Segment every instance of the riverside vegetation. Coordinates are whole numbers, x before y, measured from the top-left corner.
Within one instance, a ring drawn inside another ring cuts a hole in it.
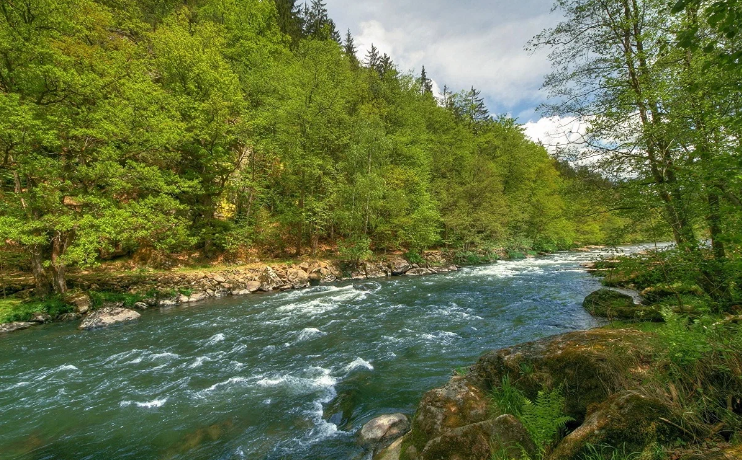
[[[544,106],[545,114],[579,118],[588,124],[582,142],[558,153],[561,162],[527,139],[513,120],[489,115],[476,88],[435,97],[427,74],[404,73],[374,47],[360,61],[350,32],[342,39],[321,0],[297,9],[293,1],[6,0],[0,3],[0,146],[0,237],[3,270],[24,270],[32,275],[31,299],[9,298],[0,303],[6,319],[38,314],[61,315],[69,308],[69,278],[89,276],[80,270],[199,262],[240,263],[273,257],[332,256],[364,277],[374,253],[404,254],[410,269],[430,270],[423,251],[443,247],[456,259],[472,262],[500,250],[512,256],[594,243],[673,239],[673,249],[602,261],[593,268],[608,286],[639,290],[643,304],[603,291],[584,304],[592,313],[623,321],[604,328],[555,337],[486,354],[475,365],[423,397],[408,433],[378,455],[382,458],[425,459],[730,459],[742,456],[742,352],[740,311],[742,274],[741,36],[742,8],[737,1],[558,0],[555,4],[565,21],[535,37],[528,47],[549,50],[554,69],[544,82],[553,102]],[[144,300],[126,291],[90,295],[92,308],[105,304],[96,295],[130,303]],[[278,282],[267,271],[261,283]],[[168,293],[190,299],[192,291]]]
[[[476,88],[454,93],[446,87],[438,98],[424,69],[417,75],[403,71],[373,46],[362,60],[349,32],[342,41],[321,0],[299,7],[292,1],[26,0],[2,2],[0,25],[0,272],[23,271],[33,276],[32,297],[63,296],[80,270],[107,273],[149,268],[240,263],[278,258],[331,257],[355,265],[378,253],[399,252],[415,263],[426,248],[445,247],[457,252],[459,261],[476,262],[490,248],[504,248],[514,255],[595,243],[646,239],[646,226],[611,210],[609,203],[621,185],[594,173],[550,158],[544,148],[528,140],[513,119],[490,116]]]

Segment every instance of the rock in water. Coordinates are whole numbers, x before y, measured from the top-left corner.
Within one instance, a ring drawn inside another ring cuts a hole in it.
[[[362,445],[370,447],[377,451],[386,447],[409,431],[410,427],[410,422],[406,415],[397,412],[397,414],[385,415],[376,418],[370,421],[363,426],[359,434],[359,441]]]
[[[141,315],[135,311],[121,307],[108,306],[100,309],[90,314],[84,319],[79,327],[81,329],[88,330],[105,327],[118,323],[138,319]]]
[[[0,333],[6,333],[29,328],[37,324],[33,322],[12,322],[10,323],[0,324]]]

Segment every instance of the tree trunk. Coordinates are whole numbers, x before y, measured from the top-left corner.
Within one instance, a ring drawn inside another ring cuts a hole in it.
[[[52,279],[52,285],[55,293],[63,294],[67,291],[66,278],[66,267],[63,258],[71,239],[71,234],[68,232],[63,232],[57,231],[52,241],[51,265]]]
[[[43,297],[49,294],[51,290],[51,284],[43,265],[43,261],[42,250],[36,246],[31,249],[31,262],[35,285],[35,295],[38,297]]]

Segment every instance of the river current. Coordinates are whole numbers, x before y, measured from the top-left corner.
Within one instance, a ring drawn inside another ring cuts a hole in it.
[[[600,252],[560,253],[538,258],[465,268],[455,274],[349,282],[275,294],[255,294],[165,310],[145,312],[139,321],[91,333],[76,330],[77,323],[47,325],[0,337],[0,459],[361,459],[365,453],[355,442],[357,430],[372,417],[400,411],[411,415],[423,393],[446,382],[455,368],[472,364],[484,352],[556,334],[594,327],[600,324],[580,307],[585,296],[601,286],[598,280],[586,273],[579,263],[600,257]]]

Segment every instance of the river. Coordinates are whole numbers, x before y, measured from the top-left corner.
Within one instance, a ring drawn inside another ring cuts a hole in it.
[[[600,256],[596,253],[560,253],[533,259],[466,268],[453,274],[424,277],[404,277],[315,287],[304,290],[223,299],[188,307],[145,312],[140,320],[122,326],[90,332],[77,331],[75,323],[46,325],[0,337],[0,459],[363,459],[363,452],[355,443],[355,433],[367,420],[385,413],[404,412],[411,415],[424,392],[446,382],[455,368],[472,364],[484,352],[556,334],[594,327],[600,324],[580,307],[583,298],[601,284],[585,272],[580,263]]]

